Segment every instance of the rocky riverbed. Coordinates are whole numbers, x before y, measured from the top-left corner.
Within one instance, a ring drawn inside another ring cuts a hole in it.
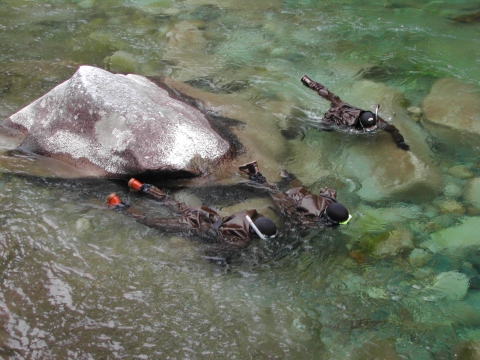
[[[286,228],[274,242],[255,241],[243,251],[217,255],[208,244],[195,239],[164,235],[104,207],[105,196],[115,191],[129,203],[147,212],[169,215],[152,201],[128,191],[124,180],[84,179],[77,169],[35,155],[10,151],[17,142],[2,136],[0,163],[1,214],[0,247],[2,334],[0,348],[2,357],[31,359],[54,358],[176,358],[397,359],[475,359],[480,355],[479,258],[477,229],[480,221],[478,109],[478,5],[465,1],[448,4],[436,1],[367,3],[351,2],[196,0],[181,1],[6,1],[0,2],[0,113],[4,120],[72,76],[82,64],[117,73],[167,79],[168,86],[195,100],[205,109],[235,121],[232,128],[245,148],[234,160],[197,179],[157,180],[171,195],[192,205],[205,204],[226,215],[249,206],[271,214],[269,198],[246,185],[236,166],[251,159],[257,159],[266,178],[277,182],[280,169],[291,171],[314,193],[326,186],[338,189],[340,199],[354,216],[348,227],[301,232]],[[387,134],[360,136],[348,133],[319,131],[316,125],[329,104],[301,85],[299,78],[306,73],[349,102],[369,110],[381,102],[381,116],[399,128],[412,150],[407,153],[396,148]]]

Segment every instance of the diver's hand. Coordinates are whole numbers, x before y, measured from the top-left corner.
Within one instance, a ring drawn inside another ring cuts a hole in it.
[[[401,149],[405,151],[409,151],[409,145],[408,145],[404,142],[399,142],[401,143],[396,143],[397,146]]]
[[[396,145],[401,149],[405,151],[409,151],[409,145],[406,144],[404,138],[400,133],[396,127],[390,124],[384,125],[386,123],[381,123],[379,124],[384,126],[378,126],[381,128],[385,131],[391,134],[392,137]]]

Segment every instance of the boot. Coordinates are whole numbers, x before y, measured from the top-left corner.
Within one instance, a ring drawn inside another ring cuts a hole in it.
[[[306,75],[305,75],[301,78],[301,82],[307,87],[311,88],[314,82],[312,79],[311,79]]]
[[[129,207],[124,203],[123,203],[119,196],[115,193],[113,193],[108,196],[106,201],[106,205],[116,211],[119,211],[123,209]]]
[[[253,161],[251,162],[243,165],[239,167],[239,170],[249,175],[249,179],[252,181],[259,183],[266,183],[266,178],[260,173],[257,161]]]
[[[243,165],[239,167],[239,170],[247,174],[248,175],[254,175],[260,172],[258,166],[257,161],[255,161],[255,160],[251,162]]]
[[[106,205],[110,207],[114,207],[122,203],[121,199],[120,198],[116,193],[112,193],[107,197],[106,204]]]
[[[140,191],[144,193],[149,194],[155,198],[159,200],[163,200],[167,195],[166,193],[154,186],[150,184],[148,184],[142,183],[134,178],[131,178],[128,183],[128,186],[135,192]]]
[[[314,81],[307,76],[305,75],[301,78],[301,82],[307,87],[313,90],[318,92],[318,91],[323,89],[324,87],[324,86]]]
[[[139,181],[134,178],[132,178],[128,181],[128,185],[132,190],[133,191],[141,191],[143,184]]]

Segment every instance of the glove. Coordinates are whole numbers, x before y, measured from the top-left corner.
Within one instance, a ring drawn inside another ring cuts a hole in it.
[[[409,151],[409,145],[405,144],[407,143],[401,142],[400,143],[396,143],[399,148],[405,151]]]

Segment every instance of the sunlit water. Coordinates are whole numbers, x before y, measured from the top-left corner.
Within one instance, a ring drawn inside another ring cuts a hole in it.
[[[480,282],[477,277],[480,259],[476,245],[447,253],[433,253],[420,246],[435,233],[478,218],[479,210],[467,201],[466,186],[478,176],[479,142],[476,135],[444,129],[424,129],[410,120],[418,133],[423,134],[431,163],[438,171],[441,190],[427,200],[420,195],[365,203],[357,193],[360,181],[342,173],[352,159],[338,154],[359,139],[349,134],[319,132],[312,127],[329,105],[300,85],[299,78],[305,73],[352,100],[369,99],[349,92],[353,83],[367,79],[404,95],[403,107],[419,106],[438,78],[454,78],[478,91],[480,72],[480,22],[453,21],[458,16],[478,13],[480,6],[474,1],[340,1],[278,0],[94,1],[41,1],[0,0],[0,114],[3,119],[50,90],[53,86],[70,77],[80,64],[88,64],[120,72],[169,76],[208,92],[238,96],[265,110],[265,118],[281,129],[293,129],[298,134],[280,153],[279,166],[296,172],[314,192],[323,186],[336,187],[355,217],[348,229],[315,229],[306,233],[286,232],[277,241],[256,242],[243,251],[231,254],[216,254],[209,245],[193,239],[167,236],[103,207],[105,196],[114,191],[145,212],[155,208],[155,202],[127,192],[124,182],[55,180],[11,174],[2,157],[0,253],[1,284],[0,289],[0,347],[2,358],[112,359],[117,358],[160,359],[238,358],[337,359],[474,359],[480,346]],[[218,187],[213,190],[172,190],[172,194],[195,198],[225,212],[252,195],[248,190]],[[391,237],[411,239],[409,245],[397,252],[379,251],[379,244]],[[116,61],[113,54],[124,50],[126,61]],[[270,104],[276,101],[285,105],[273,112]],[[467,293],[461,289],[467,277],[471,281]],[[28,158],[17,163],[28,168]]]

